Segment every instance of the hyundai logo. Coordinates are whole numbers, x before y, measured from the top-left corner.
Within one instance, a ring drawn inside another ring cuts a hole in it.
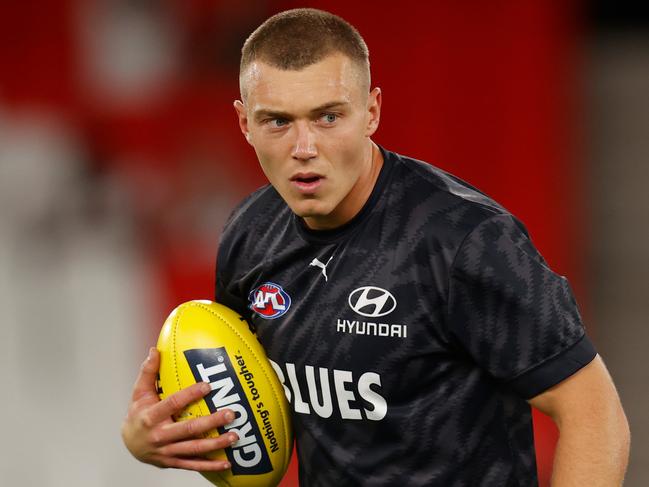
[[[381,288],[372,286],[364,286],[355,290],[349,295],[348,302],[351,308],[357,313],[364,316],[374,318],[384,316],[392,312],[396,308],[397,304],[396,300],[390,292]]]

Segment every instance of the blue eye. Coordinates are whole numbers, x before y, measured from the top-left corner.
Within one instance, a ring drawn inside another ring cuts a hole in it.
[[[279,118],[274,118],[276,119],[271,119],[269,122],[273,128],[279,128],[284,126],[289,122],[285,119]]]
[[[328,124],[332,124],[337,121],[338,117],[336,114],[332,113],[326,113],[321,116],[321,118],[324,122]]]

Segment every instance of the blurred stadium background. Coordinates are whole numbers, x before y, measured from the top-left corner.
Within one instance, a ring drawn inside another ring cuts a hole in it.
[[[357,26],[370,47],[374,83],[384,90],[384,113],[376,141],[391,149],[433,162],[484,189],[526,222],[536,243],[552,266],[572,281],[590,332],[616,380],[631,424],[634,446],[626,486],[641,487],[649,482],[649,372],[642,362],[649,344],[649,191],[649,22],[646,7],[611,1],[497,0],[488,2],[412,1],[390,2],[231,0],[0,0],[0,357],[2,440],[0,447],[0,484],[8,486],[198,486],[208,484],[195,473],[158,470],[135,462],[121,445],[119,429],[137,369],[168,311],[185,299],[212,298],[215,251],[223,222],[237,201],[264,182],[252,151],[239,134],[231,103],[238,95],[237,77],[240,45],[264,18],[288,7],[311,6],[336,12]],[[536,415],[541,483],[547,485],[556,431],[546,418]],[[295,467],[282,485],[297,486]]]

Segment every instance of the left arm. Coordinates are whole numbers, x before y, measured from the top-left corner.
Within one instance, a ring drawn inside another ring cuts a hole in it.
[[[530,404],[552,418],[559,430],[559,439],[556,450],[552,478],[552,487],[609,487],[622,485],[629,454],[630,436],[628,423],[612,380],[599,354],[594,360],[576,373],[553,387],[529,400]]]

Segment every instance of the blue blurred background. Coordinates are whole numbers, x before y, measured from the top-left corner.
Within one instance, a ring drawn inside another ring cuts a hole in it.
[[[4,432],[0,448],[0,484],[15,486],[200,486],[208,483],[195,473],[159,470],[136,463],[121,445],[119,429],[138,367],[167,313],[183,300],[212,297],[215,254],[221,227],[234,204],[265,181],[252,151],[239,134],[232,103],[238,96],[238,64],[241,43],[264,18],[287,8],[312,5],[340,15],[357,27],[370,46],[373,81],[384,93],[383,121],[375,140],[390,149],[433,162],[490,193],[526,223],[538,247],[555,270],[570,277],[589,331],[618,385],[633,430],[632,458],[625,486],[645,486],[649,480],[649,372],[642,362],[649,344],[649,191],[649,17],[646,7],[610,1],[501,0],[468,2],[402,0],[398,2],[201,0],[0,0],[0,375],[4,392],[0,407]],[[548,483],[557,430],[540,414],[535,416],[541,485]],[[294,466],[282,485],[297,486]]]

